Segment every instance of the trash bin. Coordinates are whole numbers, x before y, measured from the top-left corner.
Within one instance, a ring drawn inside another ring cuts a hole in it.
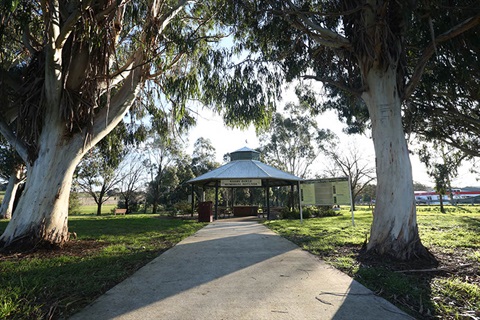
[[[213,211],[212,209],[213,205],[212,201],[208,201],[206,202],[200,202],[198,205],[198,221],[201,222],[212,222],[213,220]]]

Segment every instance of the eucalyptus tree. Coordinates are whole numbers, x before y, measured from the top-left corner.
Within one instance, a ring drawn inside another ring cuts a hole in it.
[[[194,148],[192,152],[191,161],[191,168],[193,177],[197,177],[210,171],[220,166],[220,164],[216,162],[216,150],[211,141],[207,138],[200,137],[196,140],[194,144]],[[199,189],[195,188],[195,192],[194,196],[200,201],[207,199],[214,199],[214,189],[212,188]]]
[[[280,169],[302,178],[306,178],[309,174],[310,167],[327,145],[335,136],[330,130],[319,129],[315,119],[306,113],[305,106],[296,105],[289,103],[285,108],[286,117],[281,113],[275,113],[269,128],[263,131],[259,137],[261,153],[264,159],[267,163]]]
[[[25,179],[25,174],[23,169],[23,165],[19,166],[13,171],[8,179],[8,181],[3,199],[2,200],[0,208],[0,219],[12,219],[12,214],[14,209],[15,201],[19,201],[18,200],[21,184]]]
[[[196,140],[194,144],[194,148],[192,154],[192,160],[191,164],[193,175],[198,176],[208,172],[220,166],[216,161],[216,150],[211,141],[206,138],[201,137]]]
[[[376,185],[372,184],[368,184],[363,188],[362,192],[358,195],[360,199],[363,203],[368,203],[369,209],[374,203],[375,198],[376,200]]]
[[[324,1],[311,0],[261,1],[236,1],[225,17],[239,26],[234,31],[238,50],[253,51],[243,62],[244,66],[267,61],[277,61],[270,70],[288,81],[308,79],[323,82],[325,103],[316,104],[316,110],[334,108],[349,125],[349,132],[360,131],[367,126],[371,127],[376,159],[377,189],[376,207],[367,249],[371,253],[383,254],[402,259],[431,256],[421,243],[418,233],[411,167],[404,128],[411,123],[410,132],[423,131],[412,122],[401,122],[413,118],[406,113],[417,114],[416,97],[425,96],[425,106],[420,114],[425,120],[442,118],[438,108],[428,109],[435,103],[429,99],[428,86],[436,89],[437,101],[444,99],[447,115],[443,120],[453,117],[465,119],[464,130],[454,133],[453,137],[475,141],[468,135],[478,129],[478,99],[478,72],[471,74],[468,87],[464,82],[469,70],[475,72],[478,65],[478,33],[480,18],[479,2],[474,0],[456,1],[402,1],[386,0]],[[447,81],[448,87],[458,91],[458,95],[444,95],[443,88]],[[450,71],[457,73],[452,82],[443,76]],[[313,92],[304,92],[305,99],[315,101]],[[469,105],[476,107],[476,116],[472,115]],[[461,108],[457,103],[457,98],[463,101]],[[472,61],[474,65],[464,66]],[[465,67],[467,72],[460,74]],[[465,87],[472,90],[467,93]]]
[[[192,161],[190,156],[182,153],[177,159],[175,163],[176,173],[178,183],[170,191],[169,195],[172,202],[176,203],[189,200],[187,199],[191,194],[191,185],[186,182],[192,179],[196,177],[195,176],[192,169],[191,162]]]
[[[68,240],[68,199],[74,170],[81,158],[119,123],[130,110],[130,115],[144,108],[155,112],[154,101],[168,104],[168,114],[176,123],[188,121],[186,102],[191,97],[203,97],[203,101],[211,105],[218,101],[216,109],[233,122],[245,124],[254,119],[263,124],[272,100],[267,95],[257,104],[239,113],[248,100],[241,97],[233,98],[236,93],[248,93],[240,78],[214,67],[225,54],[221,49],[212,50],[212,45],[221,37],[215,17],[222,6],[222,0],[200,1],[170,0],[124,0],[112,1],[96,0],[80,1],[58,0],[19,0],[0,2],[0,90],[1,94],[0,113],[0,132],[16,150],[27,166],[28,175],[24,193],[9,224],[0,239],[0,247],[60,245]],[[8,125],[16,119],[18,124],[15,131]],[[201,85],[200,78],[211,79],[205,86]],[[154,119],[164,115],[153,113]],[[233,90],[223,90],[231,86]]]
[[[109,163],[98,148],[92,148],[82,160],[77,168],[75,175],[75,182],[81,189],[92,197],[97,206],[97,216],[101,215],[102,206],[110,197],[110,191],[112,191],[120,181],[121,177],[116,166]]]
[[[421,136],[423,140],[436,144],[440,142],[451,146],[462,151],[466,157],[480,157],[480,46],[478,42],[480,35],[480,29],[478,26],[468,32],[451,40],[447,43],[438,46],[435,57],[426,64],[422,80],[405,105],[405,115],[404,122],[407,133],[411,131]],[[471,23],[467,18],[468,14],[472,16],[472,20],[476,19],[478,24],[480,6],[479,2],[459,1],[440,8],[446,10],[439,20],[434,18],[437,24],[448,24],[453,25],[455,21],[465,17],[465,23]],[[436,27],[435,33],[440,32]],[[459,8],[463,5],[464,9]]]

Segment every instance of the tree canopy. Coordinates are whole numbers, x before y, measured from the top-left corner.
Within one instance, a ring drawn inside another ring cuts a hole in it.
[[[303,89],[302,95],[311,103],[313,111],[317,112],[328,109],[338,110],[339,118],[347,123],[349,132],[359,132],[370,126],[369,114],[361,95],[367,88],[367,68],[375,64],[385,66],[391,63],[397,68],[406,133],[418,133],[431,139],[439,139],[478,156],[478,131],[480,118],[479,91],[480,80],[479,45],[480,4],[475,0],[405,2],[381,1],[376,4],[368,0],[350,1],[330,1],[302,0],[298,1],[238,1],[232,11],[234,15],[229,19],[236,21],[235,38],[238,50],[252,52],[243,64],[271,61],[275,63],[274,74],[280,74],[286,81],[311,79],[322,82],[325,91],[320,99],[314,90]],[[379,21],[367,20],[376,14]]]
[[[312,164],[325,149],[326,145],[333,139],[334,134],[328,130],[318,128],[317,121],[306,113],[305,106],[302,107],[291,103],[285,107],[285,116],[278,112],[273,115],[271,126],[260,135],[260,150],[265,162],[280,169],[302,178],[306,178],[310,173],[309,169]]]
[[[243,62],[246,65],[263,64],[267,61],[272,61],[271,73],[287,80],[314,80],[323,83],[323,91],[302,89],[302,99],[309,102],[314,112],[330,109],[337,110],[339,117],[349,125],[348,132],[357,132],[371,127],[376,156],[377,198],[371,234],[367,248],[369,252],[390,255],[400,259],[430,256],[422,246],[418,234],[411,167],[405,133],[419,133],[434,139],[440,139],[466,149],[471,146],[473,152],[479,136],[474,134],[478,128],[478,58],[478,32],[480,21],[480,4],[475,0],[402,2],[393,0],[323,1],[314,0],[260,1],[236,1],[225,14],[225,19],[237,27],[232,29],[238,50],[251,52]],[[441,133],[435,122],[445,122],[446,133]],[[448,80],[447,73],[455,73],[453,81]]]
[[[273,104],[273,94],[256,83],[254,74],[242,66],[235,67],[233,72],[225,67],[229,56],[217,43],[225,34],[222,21],[217,17],[226,2],[219,0],[205,1],[165,0],[161,1],[113,0],[72,1],[62,0],[18,0],[0,2],[0,132],[15,149],[27,166],[28,175],[24,194],[20,200],[13,218],[0,238],[0,246],[60,245],[68,240],[67,212],[69,194],[74,169],[84,154],[101,140],[129,114],[129,125],[134,126],[134,121],[149,113],[154,127],[160,131],[174,131],[192,124],[193,119],[188,113],[187,102],[191,99],[199,99],[214,108],[233,124],[244,125],[252,121],[260,125],[264,124]],[[146,132],[139,124],[134,134],[140,136]],[[252,95],[257,97],[256,104],[247,103]],[[246,78],[250,79],[248,87],[243,85]]]

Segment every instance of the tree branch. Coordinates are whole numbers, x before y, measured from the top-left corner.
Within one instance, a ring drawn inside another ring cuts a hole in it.
[[[19,140],[17,138],[15,134],[4,120],[4,119],[0,118],[0,132],[5,138],[8,142],[10,144],[13,146],[21,158],[25,163],[28,163],[28,154],[27,147]]]
[[[304,79],[312,79],[320,82],[329,84],[337,87],[338,88],[347,92],[358,98],[360,98],[362,93],[366,89],[364,87],[356,89],[351,88],[344,84],[338,81],[335,81],[328,79],[312,75],[305,75],[301,77]]]
[[[149,75],[149,78],[154,79],[152,78],[156,78],[162,74],[165,73],[165,69],[167,69],[167,70],[172,68],[177,64],[178,64],[183,56],[185,56],[185,52],[181,52],[177,54],[173,60],[166,68],[162,68],[158,70],[158,71],[154,73]]]
[[[122,0],[120,3],[116,2],[112,2],[112,4],[106,8],[95,15],[95,19],[98,21],[100,21],[106,17],[119,8],[125,6],[126,2],[126,1]]]
[[[22,41],[25,47],[29,52],[32,55],[39,51],[39,48],[41,48],[41,45],[35,40],[31,34],[27,24],[23,29]]]
[[[57,37],[55,41],[55,45],[57,49],[61,49],[65,43],[68,37],[72,31],[79,18],[81,14],[80,10],[76,9],[67,19],[63,25],[58,36]]]
[[[324,45],[328,47],[335,48],[352,49],[351,44],[348,39],[333,31],[323,27],[315,23],[303,13],[289,0],[287,0],[288,4],[293,11],[295,16],[299,18],[303,23],[299,23],[290,19],[284,14],[282,14],[283,18],[289,22],[293,26],[299,30],[309,33],[319,44]],[[315,31],[314,34],[311,30]]]
[[[56,117],[60,117],[60,113],[52,110],[58,106],[61,96],[63,82],[62,75],[62,51],[56,47],[56,40],[60,34],[61,17],[60,16],[60,6],[58,1],[43,1],[42,3],[42,7],[45,25],[48,26],[46,33],[45,60],[45,79],[44,83],[45,87],[45,96],[48,102],[47,107],[51,112],[52,120]]]
[[[480,14],[478,14],[470,18],[455,26],[446,32],[440,35],[425,48],[422,55],[418,61],[412,76],[406,87],[405,93],[403,98],[406,100],[409,98],[420,81],[424,71],[425,67],[432,56],[435,52],[436,45],[447,41],[459,35],[480,24]]]
[[[86,144],[85,152],[97,143],[120,122],[135,100],[143,82],[146,78],[149,68],[149,63],[144,61],[145,55],[140,47],[128,60],[126,64],[116,73],[114,79],[118,81],[125,77],[120,88],[111,99],[109,105],[99,111],[95,117],[94,124],[91,130],[91,139],[87,139]],[[151,23],[146,29],[150,29],[153,24],[157,26],[154,34],[149,34],[146,30],[142,36],[142,43],[148,44],[154,38],[163,31],[170,22],[185,6],[188,0],[179,0],[175,6],[171,8],[168,12],[160,17],[158,17],[161,7],[160,1],[154,3],[151,8]],[[86,130],[84,134],[88,134]]]
[[[176,6],[175,6],[168,12],[161,17],[160,17],[158,22],[159,22],[160,26],[157,30],[158,34],[162,33],[165,28],[176,15],[181,11],[182,11],[187,2],[192,2],[194,1],[183,0],[179,0]],[[159,1],[158,0],[156,8],[152,8],[153,14],[152,12],[153,17],[157,17],[160,7],[159,3],[161,2]]]
[[[106,89],[108,87],[113,87],[115,86],[125,79],[129,74],[132,68],[133,68],[133,64],[135,60],[135,54],[134,54],[126,60],[123,66],[119,68],[116,72],[111,75],[110,74],[110,79],[107,86],[107,82],[104,83],[102,89]]]

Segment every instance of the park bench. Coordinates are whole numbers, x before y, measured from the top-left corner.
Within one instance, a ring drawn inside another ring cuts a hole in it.
[[[122,209],[116,208],[114,211],[114,215],[118,215],[117,214],[121,215],[125,215],[127,210],[128,209]]]

